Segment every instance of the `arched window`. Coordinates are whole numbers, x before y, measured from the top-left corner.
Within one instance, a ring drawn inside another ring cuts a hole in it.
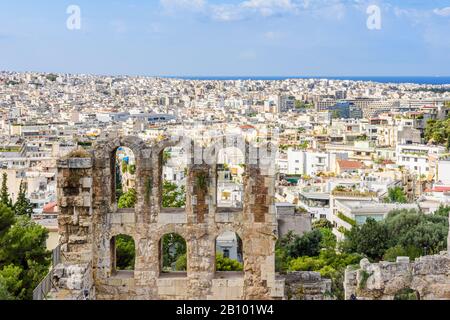
[[[241,209],[243,206],[243,176],[245,169],[245,156],[239,148],[233,147],[230,147],[219,150],[217,158],[217,208],[230,208]]]
[[[232,231],[228,231],[219,235],[216,239],[216,272],[220,273],[223,272],[228,272],[243,273],[243,250],[242,241],[238,234]]]
[[[136,254],[135,253],[135,244],[134,239],[130,236],[121,234],[113,237],[110,244],[111,252],[111,274],[114,276],[119,274],[124,275],[133,275]]]
[[[186,276],[187,266],[187,247],[186,242],[184,238],[178,234],[174,233],[170,233],[163,236],[160,241],[160,252],[161,274],[169,274],[173,275]]]
[[[119,147],[113,154],[111,162],[112,192],[112,203],[117,203],[119,209],[134,208],[137,199],[136,188],[136,162],[134,154],[131,149],[124,147]]]
[[[187,167],[187,158],[185,149],[181,147],[176,146],[166,148],[162,153],[162,175],[161,179],[162,183],[161,206],[163,208],[185,208],[186,202],[186,193]]]

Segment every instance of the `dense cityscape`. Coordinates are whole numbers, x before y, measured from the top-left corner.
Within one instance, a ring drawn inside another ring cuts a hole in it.
[[[273,198],[277,242],[271,253],[277,277],[269,286],[271,298],[300,300],[325,299],[410,299],[429,298],[450,299],[449,279],[427,270],[430,279],[417,284],[400,285],[372,276],[374,272],[388,272],[383,262],[405,269],[447,259],[448,217],[450,210],[450,85],[382,83],[363,81],[315,79],[257,80],[196,80],[169,78],[0,72],[0,175],[2,179],[0,225],[0,299],[15,299],[61,298],[61,291],[90,296],[83,278],[71,278],[64,266],[57,268],[54,258],[62,250],[60,243],[79,245],[85,233],[70,231],[60,207],[71,195],[67,189],[72,182],[61,166],[61,159],[84,159],[107,139],[138,138],[144,149],[181,136],[213,139],[222,136],[242,137],[249,143],[269,142],[276,146],[271,176],[274,181]],[[201,186],[207,183],[197,176],[193,181],[186,146],[173,144],[162,152],[162,208],[169,224],[183,221],[184,208],[199,205],[201,197],[191,198],[191,180]],[[218,214],[230,216],[247,206],[246,185],[248,181],[246,154],[234,145],[219,151],[214,196]],[[135,150],[123,145],[115,151],[114,200],[119,209],[142,208],[138,199],[145,188],[139,181],[144,175]],[[221,278],[237,281],[248,263],[240,234],[227,230],[215,240],[215,272],[230,274]],[[130,236],[115,234],[110,276],[124,286],[129,286],[124,279],[137,278],[137,244]],[[189,271],[186,240],[174,230],[161,239],[161,272],[179,277]],[[61,279],[58,293],[40,288],[49,268]],[[208,293],[211,298],[240,299],[243,293],[233,289],[225,296]],[[159,296],[165,298],[177,297],[181,294],[166,288],[160,289]],[[107,293],[102,298],[127,299],[127,295]],[[28,244],[18,240],[18,233],[29,234]],[[82,193],[90,189],[92,182],[83,182]],[[21,257],[14,249],[29,253]],[[71,243],[71,232],[79,237]],[[314,284],[305,289],[303,281]]]

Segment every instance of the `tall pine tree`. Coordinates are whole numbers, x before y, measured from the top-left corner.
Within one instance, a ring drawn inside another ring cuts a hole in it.
[[[26,191],[27,189],[25,183],[21,180],[18,197],[16,202],[14,205],[14,210],[16,214],[17,215],[21,216],[25,215],[29,217],[31,217],[33,210],[32,205],[30,201],[26,196]]]
[[[7,181],[7,174],[5,171],[2,176],[2,184],[0,194],[0,203],[4,204],[6,206],[11,207],[12,201],[8,192]]]

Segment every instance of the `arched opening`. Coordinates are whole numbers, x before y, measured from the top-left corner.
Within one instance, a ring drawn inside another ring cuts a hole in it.
[[[187,245],[185,239],[177,233],[171,233],[163,236],[160,240],[160,255],[161,275],[177,276],[182,277],[187,276]]]
[[[217,158],[217,208],[238,209],[238,210],[243,208],[243,177],[245,170],[245,156],[239,148],[235,147],[229,147],[219,150]]]
[[[186,202],[186,193],[187,165],[186,150],[182,147],[167,147],[162,153],[162,175],[161,179],[162,183],[161,198],[161,208],[185,208]]]
[[[219,235],[216,239],[215,246],[216,252],[215,265],[216,273],[220,276],[238,275],[238,276],[243,274],[243,247],[241,239],[237,233],[231,231],[227,231]]]
[[[135,244],[134,239],[130,236],[121,234],[116,236],[112,237],[110,244],[111,252],[111,274],[114,276],[133,276],[134,272],[136,255],[135,250]]]
[[[136,162],[134,154],[132,150],[126,147],[119,147],[113,154],[111,163],[112,189],[112,203],[117,203],[118,208],[121,209],[134,208],[137,200],[136,185]]]

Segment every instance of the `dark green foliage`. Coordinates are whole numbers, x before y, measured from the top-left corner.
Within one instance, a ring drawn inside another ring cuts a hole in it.
[[[405,288],[397,292],[394,296],[394,300],[420,300],[419,294],[415,291],[414,290],[409,288]]]
[[[2,178],[2,183],[0,195],[0,203],[5,205],[11,207],[11,201],[12,201],[8,192],[7,183],[7,173],[3,173]]]
[[[1,203],[0,204],[0,241],[5,233],[7,233],[11,226],[14,224],[15,220],[15,215],[14,211],[7,206]]]
[[[447,144],[450,133],[450,118],[443,120],[428,120],[425,130],[425,138],[427,142],[432,142],[436,144],[445,145]]]
[[[445,218],[449,218],[450,210],[450,206],[447,206],[441,205],[438,209],[434,214],[436,216],[440,216]]]
[[[187,269],[187,254],[182,254],[184,255],[179,256],[175,263],[175,271],[186,271]]]
[[[333,234],[332,229],[324,228],[320,228],[322,229],[319,229],[322,235],[322,238],[320,244],[320,248],[324,249],[333,250],[336,248],[337,240],[336,236]]]
[[[6,265],[11,264],[19,265],[26,269],[29,266],[30,262],[35,262],[41,264],[48,265],[50,255],[46,248],[46,240],[48,236],[48,230],[32,221],[31,219],[26,216],[19,216],[16,222],[1,239],[0,254],[0,264]]]
[[[342,251],[350,253],[358,253],[363,254],[375,261],[379,261],[384,257],[390,261],[401,255],[408,256],[412,259],[422,255],[427,255],[436,254],[446,249],[448,232],[448,216],[444,213],[450,209],[442,207],[434,215],[426,215],[415,210],[395,210],[390,213],[384,221],[377,222],[372,219],[368,219],[364,225],[355,227],[346,234],[346,238],[341,247]]]
[[[135,244],[133,239],[131,236],[123,235],[119,235],[115,237],[116,253],[116,270],[134,270],[135,260]]]
[[[32,293],[34,289],[49,271],[50,261],[50,252],[46,250],[46,240],[48,236],[48,231],[43,227],[36,224],[26,215],[16,217],[11,209],[2,204],[0,206],[0,299],[24,299],[28,300],[32,299]]]
[[[216,271],[243,271],[243,265],[237,261],[229,258],[224,257],[223,254],[218,252],[217,254],[216,252]]]
[[[25,183],[21,181],[20,185],[19,192],[16,203],[14,205],[14,210],[17,216],[26,216],[31,217],[32,213],[33,213],[33,209],[32,205],[30,201],[26,196],[26,192],[27,188]]]
[[[180,187],[179,188],[176,184],[166,181],[165,180],[163,184],[162,203],[162,207],[165,208],[181,208],[185,206],[186,202],[186,197],[185,188],[184,186]]]
[[[322,277],[332,279],[332,294],[339,299],[344,299],[344,291],[343,284],[345,269],[347,266],[359,263],[363,256],[356,254],[348,254],[344,253],[340,254],[333,250],[323,250],[317,257],[300,257],[296,259],[292,259],[289,263],[288,271],[315,271],[320,273]]]
[[[163,266],[163,271],[167,272],[173,270],[178,259],[183,255],[187,254],[187,249],[186,242],[183,237],[174,233],[169,234],[165,234],[161,240],[163,261],[162,260]]]
[[[17,300],[25,298],[26,292],[23,281],[21,277],[23,270],[20,266],[16,266],[12,264],[11,265],[7,265],[0,269],[0,300],[4,299],[7,300]]]
[[[290,232],[280,241],[280,246],[286,250],[287,255],[293,258],[304,256],[315,256],[319,254],[321,247],[322,235],[321,231],[317,229],[306,233],[301,237]]]
[[[321,228],[333,229],[333,223],[326,219],[320,219],[312,223],[312,229],[323,229]]]
[[[130,208],[134,208],[137,200],[137,193],[135,189],[129,189],[128,192],[125,193],[120,196],[118,203],[118,208],[121,209]]]
[[[353,252],[362,254],[374,260],[378,260],[381,259],[384,253],[388,248],[387,240],[388,238],[388,231],[385,225],[377,222],[373,219],[369,218],[363,226],[354,226],[351,231],[347,233],[343,246],[346,252]]]
[[[411,261],[421,256],[423,252],[422,249],[413,246],[409,246],[406,248],[401,245],[397,245],[393,247],[392,247],[387,250],[386,251],[383,257],[383,261],[386,261],[395,262],[397,258],[398,257],[402,256],[403,257],[409,257]]]
[[[128,166],[128,172],[132,175],[134,175],[136,172],[136,166],[133,164],[132,164]]]
[[[385,202],[392,203],[406,203],[408,202],[405,194],[403,189],[400,187],[397,187],[393,188],[389,188],[388,191],[388,195],[385,199]]]

